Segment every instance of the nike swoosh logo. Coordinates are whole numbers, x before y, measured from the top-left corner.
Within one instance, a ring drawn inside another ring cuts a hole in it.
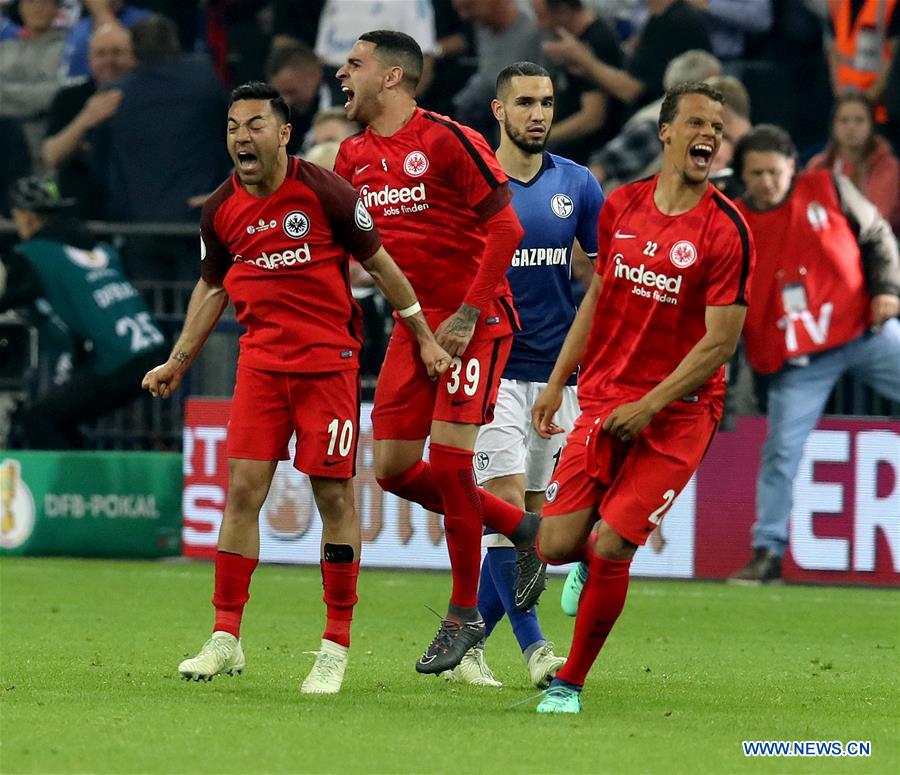
[[[636,238],[637,235],[623,233],[618,230],[617,229],[614,235],[614,239],[631,239]]]
[[[453,399],[452,401],[451,399],[451,406],[459,406],[470,402],[474,399],[467,399],[461,400],[457,399]]]
[[[339,460],[333,461],[329,461],[325,460],[327,461],[323,461],[323,465],[327,467],[333,466],[341,463],[345,461]]]
[[[367,164],[363,166],[356,169],[354,174],[358,175],[359,174],[360,174],[370,166],[370,164]]]
[[[437,655],[433,655],[427,658],[424,654],[419,660],[420,664],[427,665],[434,661]]]

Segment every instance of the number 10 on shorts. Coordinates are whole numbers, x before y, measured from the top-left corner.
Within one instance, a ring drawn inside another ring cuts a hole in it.
[[[330,456],[334,455],[336,447],[339,456],[346,457],[352,448],[354,428],[352,420],[345,420],[342,426],[339,418],[335,418],[327,425],[327,430],[330,435],[330,440],[327,453]]]

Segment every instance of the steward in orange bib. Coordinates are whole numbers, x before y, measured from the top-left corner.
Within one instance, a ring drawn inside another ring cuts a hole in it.
[[[900,16],[897,12],[897,0],[829,0],[829,18],[832,36],[829,48],[829,62],[834,92],[838,94],[848,91],[857,91],[865,94],[876,106],[876,118],[879,123],[887,122],[887,112],[883,103],[884,92],[892,62],[900,37]]]

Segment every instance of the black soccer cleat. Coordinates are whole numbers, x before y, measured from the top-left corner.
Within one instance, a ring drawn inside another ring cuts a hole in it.
[[[731,584],[747,586],[758,586],[783,583],[781,563],[781,558],[765,548],[758,548],[753,550],[753,558],[745,567],[728,577],[727,582]]]
[[[462,660],[467,651],[474,646],[484,638],[486,629],[483,619],[462,623],[442,618],[439,630],[430,645],[416,663],[417,672],[425,674],[438,674],[456,667]]]
[[[517,548],[516,573],[516,580],[514,594],[514,601],[516,609],[521,612],[527,611],[538,602],[539,597],[546,587],[546,574],[547,564],[540,559],[534,546],[529,546],[525,548]]]

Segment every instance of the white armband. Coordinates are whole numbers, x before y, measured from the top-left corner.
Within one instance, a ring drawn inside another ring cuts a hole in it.
[[[407,318],[412,316],[421,311],[421,304],[417,301],[415,303],[403,309],[397,311],[399,316],[402,318]]]

